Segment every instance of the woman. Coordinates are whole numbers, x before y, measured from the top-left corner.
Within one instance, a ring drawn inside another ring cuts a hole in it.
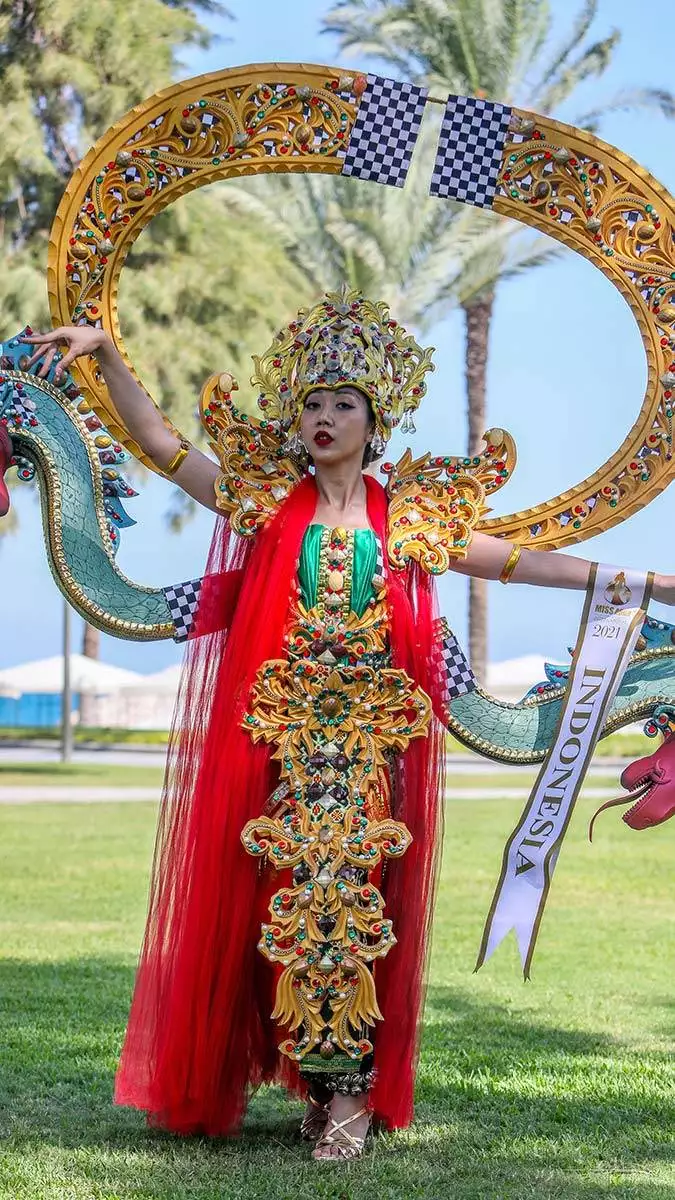
[[[78,326],[32,336],[45,375],[64,341],[68,351],[55,367],[59,375],[79,355],[95,354],[121,421],[159,469],[206,507],[230,515],[217,526],[194,639],[188,653],[167,773],[146,932],[116,1088],[116,1101],[146,1110],[151,1121],[178,1132],[228,1133],[239,1126],[251,1088],[274,1079],[309,1098],[302,1130],[318,1160],[349,1159],[361,1154],[372,1115],[392,1129],[410,1124],[427,940],[434,889],[447,691],[440,664],[432,573],[440,563],[481,578],[585,589],[590,564],[572,556],[528,551],[471,530],[482,510],[480,484],[466,476],[441,485],[432,469],[415,474],[405,494],[390,498],[363,468],[382,454],[394,425],[405,427],[421,399],[431,360],[386,310],[343,288],[291,322],[255,366],[263,420],[245,419],[231,406],[228,383],[207,393],[204,416],[220,463],[175,438],[102,329]],[[654,597],[672,603],[674,578],[656,576]]]

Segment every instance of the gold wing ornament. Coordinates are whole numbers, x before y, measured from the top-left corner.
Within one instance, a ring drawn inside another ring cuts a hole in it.
[[[392,568],[402,570],[408,560],[415,560],[429,574],[441,574],[448,570],[452,561],[466,557],[474,528],[489,509],[485,502],[487,496],[498,490],[510,477],[516,462],[515,442],[503,429],[493,428],[484,435],[485,451],[473,457],[432,456],[428,453],[415,460],[408,449],[397,464],[384,464],[381,469],[388,477],[386,488],[389,498],[388,542],[387,551]]]
[[[200,399],[200,417],[221,467],[215,486],[217,507],[228,515],[233,531],[242,536],[252,536],[263,526],[306,473],[306,461],[288,452],[279,421],[274,419],[258,419],[239,410],[232,401],[232,392],[239,389],[231,374],[212,375],[203,387]]]

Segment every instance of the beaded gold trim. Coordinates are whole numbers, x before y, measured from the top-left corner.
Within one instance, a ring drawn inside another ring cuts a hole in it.
[[[363,75],[312,64],[261,64],[232,68],[180,82],[146,99],[107,131],[79,165],[68,184],[50,233],[48,280],[53,324],[81,320],[104,325],[126,357],[117,314],[118,278],[133,241],[152,218],[179,197],[217,179],[280,171],[341,173],[343,156],[367,81]],[[675,467],[672,449],[675,378],[675,258],[673,251],[675,204],[665,188],[631,158],[586,131],[531,113],[513,110],[510,137],[504,148],[494,211],[533,226],[585,257],[605,274],[629,304],[645,347],[648,369],[647,391],[633,428],[614,454],[588,478],[530,509],[480,522],[486,531],[532,546],[555,548],[579,541],[617,524],[649,502],[671,481]],[[119,419],[96,365],[80,358],[72,369],[112,436],[152,467]]]
[[[472,458],[434,457],[427,453],[416,460],[408,449],[396,465],[387,462],[381,469],[388,476],[387,489],[390,500],[388,519],[388,557],[394,569],[402,569],[410,558],[416,560],[425,571],[436,575],[447,571],[452,561],[466,556],[473,531],[488,508],[485,502],[486,494],[498,490],[512,473],[516,458],[515,445],[511,436],[501,429],[492,429],[485,435],[486,451]]]
[[[297,1061],[318,1050],[327,1061],[341,1050],[357,1063],[372,1051],[372,1042],[363,1031],[381,1017],[369,964],[389,951],[396,938],[390,922],[384,918],[382,894],[369,882],[353,881],[348,872],[360,867],[368,873],[385,857],[399,857],[411,843],[407,828],[389,817],[389,754],[403,752],[412,738],[426,736],[432,711],[428,697],[400,670],[365,665],[357,656],[385,651],[386,643],[386,604],[382,598],[371,602],[363,617],[318,605],[308,613],[299,606],[288,637],[289,660],[270,660],[258,670],[244,724],[255,741],[263,740],[274,747],[272,757],[280,763],[281,782],[274,795],[288,808],[283,816],[268,815],[248,823],[241,835],[247,851],[279,868],[301,868],[302,876],[273,896],[270,907],[272,922],[263,926],[259,949],[270,961],[283,964],[273,1017],[298,1035],[281,1043],[281,1051]]]
[[[317,606],[322,615],[346,616],[351,608],[352,579],[355,537],[354,530],[337,527],[333,529],[323,529],[321,538],[317,592]]]
[[[237,384],[228,373],[210,376],[203,388],[200,399],[201,419],[222,470],[215,483],[216,506],[228,514],[233,530],[241,536],[251,536],[270,518],[305,473],[305,464],[288,453],[282,442],[278,422],[249,416],[238,409],[232,401],[232,391],[236,390]]]

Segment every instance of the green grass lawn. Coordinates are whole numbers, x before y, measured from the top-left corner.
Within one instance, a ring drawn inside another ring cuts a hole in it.
[[[55,786],[96,787],[160,787],[163,779],[163,769],[156,766],[130,766],[101,763],[83,763],[38,762],[24,763],[0,762],[0,787],[25,787],[33,789]]]
[[[168,743],[168,730],[160,731],[76,726],[73,731],[75,744],[114,745],[152,745],[160,749]],[[656,743],[640,732],[620,731],[600,741],[596,750],[596,756],[637,756],[653,752]],[[58,727],[0,727],[0,746],[5,743],[40,741],[51,741],[58,745],[61,735]],[[448,734],[448,745],[451,752],[465,754],[468,750],[453,737]]]
[[[43,787],[72,785],[76,787],[160,787],[163,779],[163,769],[157,766],[128,766],[105,763],[81,763],[39,762],[24,763],[7,761],[0,763],[0,787],[24,787],[32,789]],[[498,771],[453,773],[451,761],[447,784],[448,789],[494,789],[500,787],[530,789],[536,777],[537,768],[522,769],[506,767]],[[619,788],[619,771],[607,767],[607,774],[589,776],[588,786]]]
[[[671,1054],[675,1015],[673,987],[675,826],[635,834],[611,812],[598,827],[593,848],[584,839],[591,803],[581,802],[559,864],[529,985],[522,984],[514,944],[506,943],[476,977],[472,969],[504,842],[520,810],[520,801],[475,801],[448,804],[446,850],[436,919],[433,961],[419,1076],[417,1122],[408,1132],[376,1137],[361,1163],[344,1166],[311,1163],[295,1132],[300,1107],[271,1088],[254,1097],[241,1138],[217,1142],[176,1139],[146,1128],[138,1113],[112,1108],[110,1097],[142,927],[155,817],[154,804],[4,806],[0,811],[0,1196],[17,1200],[316,1200],[486,1200],[628,1198],[674,1200],[675,1091]]]

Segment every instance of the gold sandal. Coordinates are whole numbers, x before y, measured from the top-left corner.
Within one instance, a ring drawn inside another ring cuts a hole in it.
[[[300,1135],[303,1140],[315,1142],[321,1138],[327,1122],[329,1114],[330,1100],[326,1103],[320,1103],[308,1092],[307,1100],[313,1107],[305,1113],[300,1126]]]
[[[327,1128],[319,1140],[312,1156],[315,1161],[336,1161],[334,1156],[317,1155],[316,1151],[324,1147],[335,1147],[338,1151],[337,1159],[350,1160],[361,1157],[370,1128],[370,1116],[369,1111],[365,1106],[357,1112],[341,1121],[336,1121],[329,1112],[326,1124]],[[345,1127],[365,1115],[369,1116],[368,1125],[363,1136],[355,1136],[348,1132]]]

